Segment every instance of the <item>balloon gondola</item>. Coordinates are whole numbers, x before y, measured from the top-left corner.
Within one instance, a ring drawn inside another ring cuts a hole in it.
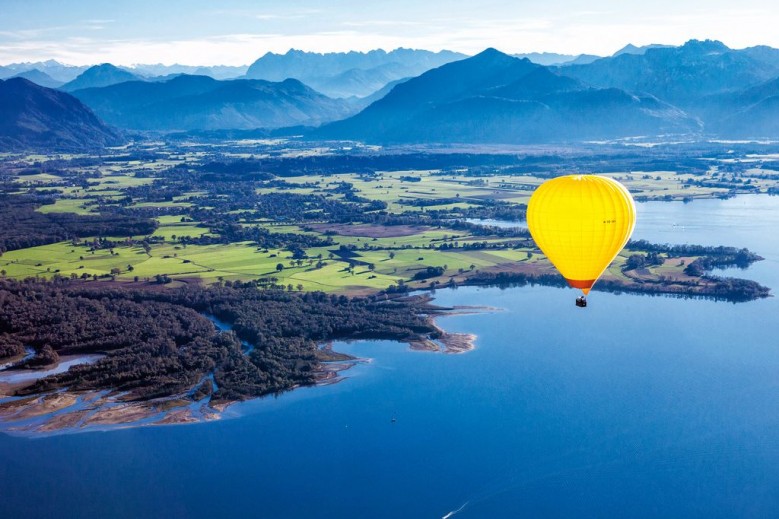
[[[579,289],[584,293],[576,302],[577,307],[587,307],[586,297],[595,283],[629,240],[635,226],[636,214],[635,204],[628,190],[620,183],[608,177],[596,175],[567,175],[548,180],[539,186],[530,198],[527,210],[527,221],[530,232],[538,247],[563,276],[571,287]]]

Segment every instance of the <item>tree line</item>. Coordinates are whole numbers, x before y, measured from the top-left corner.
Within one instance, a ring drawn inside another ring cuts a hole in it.
[[[7,251],[48,244],[74,238],[101,236],[122,236],[145,235],[153,233],[157,225],[156,221],[150,219],[118,214],[81,215],[73,213],[43,213],[36,210],[42,205],[53,203],[54,199],[45,199],[24,195],[0,195],[0,251]]]

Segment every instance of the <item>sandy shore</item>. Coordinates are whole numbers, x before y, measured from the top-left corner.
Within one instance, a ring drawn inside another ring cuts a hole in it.
[[[409,343],[411,349],[417,351],[422,351],[439,352],[447,354],[458,354],[465,353],[474,349],[477,336],[473,334],[447,333],[443,332],[439,338],[434,340],[428,339],[417,341],[413,341]]]
[[[132,422],[150,418],[160,412],[144,404],[133,403],[123,404],[110,407],[100,408],[84,421],[84,426],[97,425],[114,425]]]
[[[190,423],[195,423],[201,421],[194,417],[190,409],[182,409],[170,412],[165,415],[165,417],[155,423],[155,425],[170,425]]]
[[[58,415],[52,417],[37,428],[38,431],[43,432],[52,432],[67,429],[75,428],[87,417],[91,410],[82,410]]]
[[[475,349],[475,343],[478,337],[474,334],[466,333],[450,333],[443,329],[435,320],[439,317],[444,317],[452,315],[463,315],[502,311],[502,309],[496,307],[482,306],[456,306],[447,309],[434,315],[429,318],[431,323],[440,335],[437,339],[428,339],[413,341],[409,343],[411,349],[419,351],[441,352],[447,354],[461,354]]]
[[[4,422],[4,429],[10,432],[25,433],[49,433],[53,432],[153,425],[164,425],[190,423],[220,418],[222,412],[232,401],[211,407],[205,404],[199,411],[198,416],[194,416],[190,407],[193,402],[176,397],[150,402],[121,402],[121,395],[105,395],[99,392],[73,392],[63,391],[58,393],[14,399],[0,403],[0,421]],[[161,419],[151,422],[151,418],[164,413]]]
[[[77,396],[70,393],[64,392],[40,396],[36,396],[0,403],[0,418],[18,421],[49,414],[63,410],[75,404],[77,400]]]

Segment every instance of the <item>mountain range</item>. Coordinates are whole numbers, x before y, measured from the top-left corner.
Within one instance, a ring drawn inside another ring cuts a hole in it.
[[[562,73],[596,87],[614,87],[633,92],[645,92],[671,103],[675,103],[686,108],[698,106],[705,97],[752,87],[779,75],[779,50],[766,47],[755,47],[734,51],[718,41],[692,40],[679,47],[658,47],[646,49],[643,53],[618,53],[612,57],[600,59],[586,65],[573,65],[558,69]]]
[[[249,66],[245,78],[279,81],[288,78],[294,78],[331,97],[363,97],[373,93],[392,81],[414,76],[447,63],[465,58],[463,54],[447,51],[434,52],[399,48],[389,52],[380,49],[366,52],[327,53],[323,54],[293,50],[283,54],[267,53]]]
[[[87,66],[76,66],[64,64],[54,60],[46,60],[48,61],[34,62],[13,63],[5,65],[0,65],[0,79],[10,78],[32,70],[37,70],[46,74],[62,84],[72,80],[89,67]]]
[[[62,92],[39,87],[32,95],[29,82],[21,78],[5,81],[2,102],[8,121],[3,139],[7,144],[13,137],[9,124],[15,124],[22,136],[16,144],[44,139],[43,131],[26,131],[49,124],[62,128],[89,127],[95,139],[87,139],[88,147],[97,142],[111,142],[116,133],[95,120],[89,109],[109,124],[123,129],[168,132],[273,129],[293,127],[315,139],[346,139],[380,143],[459,142],[468,143],[509,143],[579,141],[673,134],[707,138],[779,138],[779,50],[763,46],[734,50],[717,41],[692,40],[680,46],[627,46],[611,56],[583,63],[580,57],[556,66],[546,66],[489,49],[473,57],[458,59],[453,54],[405,50],[320,54],[291,51],[283,55],[266,54],[247,70],[247,74],[263,75],[282,80],[239,79],[223,80],[188,74],[144,77],[108,64],[92,67],[59,88],[70,91],[81,103]],[[372,94],[364,97],[332,98],[297,79],[281,78],[291,74],[306,75],[334,89],[360,83],[366,90],[382,83]],[[37,69],[22,73],[32,79],[54,85],[57,79]],[[426,71],[384,82],[415,68]],[[54,141],[75,143],[75,139],[60,137]],[[447,62],[435,67],[436,60]]]
[[[184,74],[193,75],[203,75],[211,77],[215,79],[234,79],[243,76],[248,68],[248,65],[238,66],[217,65],[213,66],[195,66],[175,64],[171,65],[155,64],[138,64],[132,67],[130,71],[140,76],[146,77],[165,76]]]
[[[151,78],[158,76],[167,76],[175,74],[206,75],[218,79],[227,79],[240,77],[245,74],[249,66],[228,66],[224,65],[206,66],[195,66],[175,64],[170,65],[158,64],[137,64],[130,67],[121,67],[127,71],[139,77]],[[42,62],[13,63],[8,65],[0,65],[0,80],[21,75],[27,72],[36,70],[44,73],[61,84],[71,81],[87,70],[91,66],[76,66],[63,64],[54,60],[50,60]]]
[[[385,143],[416,142],[510,143],[613,138],[620,136],[668,133],[687,133],[701,130],[699,122],[681,110],[650,95],[635,95],[616,88],[592,88],[575,79],[567,77],[528,60],[512,57],[493,49],[488,49],[476,56],[439,67],[398,85],[384,97],[353,117],[326,125],[312,133],[315,138],[336,139],[351,139]]]
[[[350,102],[340,99],[332,99],[317,92],[295,79],[273,82],[261,80],[232,80],[220,81],[204,76],[180,75],[168,80],[156,82],[130,81],[108,86],[75,90],[72,94],[86,104],[103,120],[118,127],[136,130],[173,131],[233,129],[277,128],[286,126],[307,125],[312,126],[345,117],[356,111]]]
[[[342,138],[382,142],[532,142],[606,139],[673,134],[727,138],[779,138],[779,50],[763,46],[734,50],[717,41],[692,40],[680,46],[651,45],[643,47],[627,46],[611,56],[584,64],[570,63],[546,68],[490,50],[471,58],[445,65],[405,82],[355,116],[329,124],[313,132],[316,138]]]
[[[69,94],[37,85],[23,78],[13,78],[6,80],[0,80],[0,149],[7,150],[37,149],[60,150],[91,150],[122,143],[122,139],[119,133],[104,124],[86,106]]]

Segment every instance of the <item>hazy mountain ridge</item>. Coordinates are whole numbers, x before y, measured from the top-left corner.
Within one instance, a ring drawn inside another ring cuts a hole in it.
[[[234,80],[220,81],[204,76],[181,75],[167,81],[157,82],[132,81],[100,88],[78,90],[73,93],[106,121],[120,127],[138,130],[173,131],[272,128],[300,125],[316,125],[348,116],[355,111],[350,102],[326,97],[294,79],[277,82],[258,80]]]
[[[546,66],[553,66],[558,65],[560,66],[572,64],[585,64],[601,58],[601,56],[586,54],[571,55],[548,52],[532,52],[528,53],[512,54],[513,57],[520,58],[526,58],[534,63]]]
[[[720,42],[709,40],[703,41],[691,40],[679,47],[653,47],[640,54],[627,52],[600,59],[586,65],[572,65],[559,70],[565,74],[600,88],[616,87],[633,92],[646,92],[668,102],[684,106],[693,106],[703,97],[741,90],[779,76],[779,51],[763,49],[732,50]]]
[[[125,82],[141,80],[142,78],[126,70],[120,68],[108,63],[90,67],[73,80],[61,86],[60,89],[67,92],[73,92],[80,89],[108,86]]]
[[[389,52],[380,49],[367,52],[317,53],[300,51],[292,49],[284,54],[267,53],[252,64],[246,72],[246,78],[280,81],[287,78],[294,78],[329,96],[340,97],[367,96],[392,81],[411,76],[416,76],[428,70],[465,57],[465,55],[449,51],[434,52],[399,48]]]
[[[37,85],[23,78],[0,80],[0,149],[6,150],[27,149],[68,150],[79,150],[98,149],[107,146],[120,144],[122,140],[120,135],[97,118],[92,112],[77,99],[69,94]]]
[[[37,69],[30,69],[11,76],[9,79],[18,77],[26,79],[40,86],[51,88],[57,88],[63,85],[63,82],[56,80],[49,75]]]
[[[178,75],[182,74],[208,76],[220,80],[237,78],[244,75],[248,67],[247,65],[241,66],[216,65],[210,66],[181,65],[181,64],[166,65],[162,64],[137,64],[130,68],[132,72],[150,78],[162,76]]]
[[[64,83],[72,80],[88,68],[88,66],[76,66],[64,64],[54,60],[48,60],[46,61],[13,63],[5,65],[0,65],[0,79],[5,79],[36,69],[46,74],[55,80]]]
[[[196,75],[206,75],[218,79],[228,79],[240,77],[246,73],[248,65],[240,66],[218,65],[207,66],[197,65],[186,65],[176,64],[168,65],[157,63],[159,64],[137,64],[129,66],[116,67],[142,78],[153,78],[165,76],[185,74]],[[60,84],[64,84],[73,80],[88,69],[95,65],[78,66],[64,64],[54,60],[41,62],[12,63],[7,65],[0,65],[0,79],[10,78],[15,76],[28,77],[22,74],[33,70],[37,70],[46,74]]]

